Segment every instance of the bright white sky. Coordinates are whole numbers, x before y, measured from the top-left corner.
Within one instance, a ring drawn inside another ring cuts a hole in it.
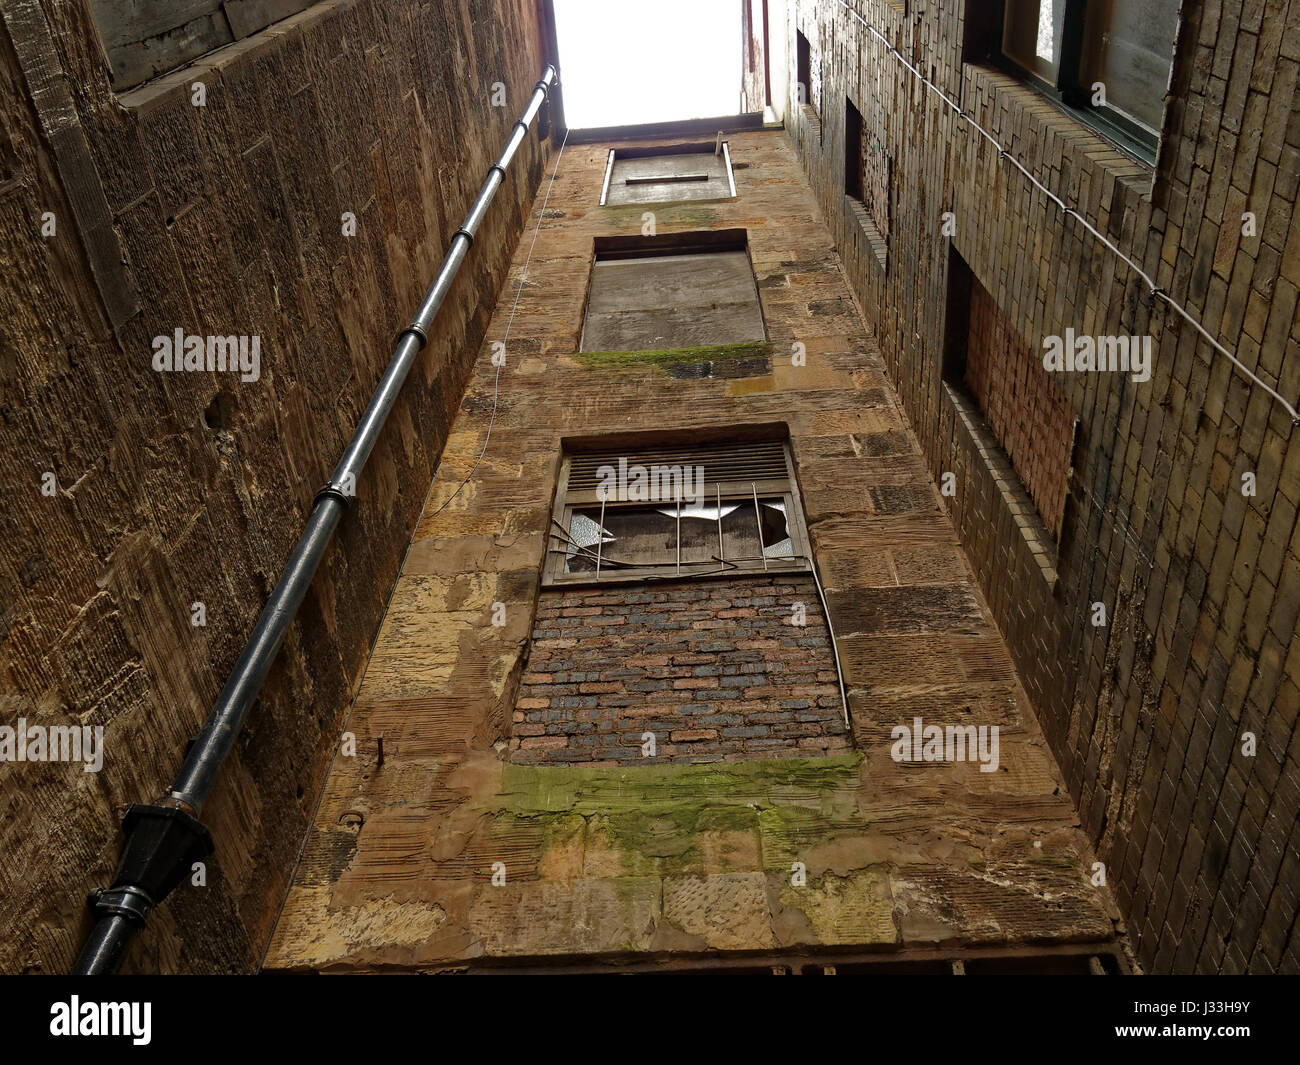
[[[741,46],[740,5],[733,0],[555,0],[566,121],[573,129],[733,115],[739,111],[741,80]]]

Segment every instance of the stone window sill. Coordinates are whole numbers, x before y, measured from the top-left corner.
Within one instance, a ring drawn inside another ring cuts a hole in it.
[[[867,211],[864,204],[854,197],[845,195],[846,212],[850,218],[854,219],[868,247],[875,257],[882,271],[887,273],[888,258],[887,247],[887,239],[881,233]]]
[[[1090,198],[1094,203],[1076,204],[1086,215],[1095,219],[1097,191],[1110,180],[1149,203],[1156,168],[1119,147],[1062,105],[1011,74],[989,65],[964,63],[961,105],[1039,180],[1061,196],[1062,157],[1068,156],[1098,171],[1102,181],[1097,182]]]

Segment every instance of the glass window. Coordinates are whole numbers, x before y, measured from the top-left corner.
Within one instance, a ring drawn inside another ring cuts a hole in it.
[[[1064,22],[1065,0],[1007,0],[1003,45],[1004,54],[1053,87],[1057,84]]]
[[[1006,0],[1001,53],[1071,107],[1078,108],[1094,125],[1129,150],[1153,160],[1161,126],[1178,24],[1179,0]]]
[[[1087,89],[1099,82],[1105,86],[1106,105],[1157,133],[1160,129],[1178,22],[1178,0],[1095,0],[1088,5],[1079,75],[1082,88]]]

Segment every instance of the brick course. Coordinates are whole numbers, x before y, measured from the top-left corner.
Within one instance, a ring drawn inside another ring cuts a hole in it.
[[[652,764],[656,762],[694,762],[818,755],[850,748],[827,630],[812,578],[756,578],[547,590],[541,594],[515,711],[510,744],[512,761],[527,764]],[[641,755],[642,734],[655,733],[655,756]],[[802,604],[806,625],[793,626],[794,604]],[[615,629],[597,627],[611,621]]]

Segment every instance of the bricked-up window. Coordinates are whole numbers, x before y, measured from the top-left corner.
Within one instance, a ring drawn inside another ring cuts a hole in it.
[[[512,762],[535,765],[618,765],[642,767],[659,763],[700,763],[829,755],[851,748],[828,630],[812,574],[787,573],[637,585],[556,586],[542,589],[512,719],[509,756]]]
[[[675,446],[572,453],[565,457],[552,525],[544,583],[598,582],[728,576],[807,570],[807,540],[791,473],[788,447],[780,441],[749,441],[705,446]]]
[[[318,0],[149,0],[145,2],[124,2],[120,0],[91,0],[91,8],[112,68],[114,89],[122,90],[179,67],[215,49],[243,39],[313,5]]]
[[[977,404],[995,438],[1033,502],[1047,531],[1059,542],[1062,526],[1077,423],[1070,405],[1045,368],[1038,353],[1026,344],[995,300],[954,251],[950,256],[945,376],[953,386],[964,390]]]
[[[727,141],[715,141],[649,148],[629,148],[611,149],[608,156],[605,179],[600,202],[604,205],[616,205],[733,198],[736,194]]]
[[[876,128],[868,126],[852,101],[845,97],[845,167],[844,188],[850,212],[862,229],[868,244],[883,267],[886,261],[889,226],[889,182],[890,164],[883,140]]]
[[[1054,94],[1122,144],[1151,159],[1157,146],[1178,24],[1179,0],[1005,0],[1001,53],[1040,86]]]
[[[756,283],[743,230],[721,230],[707,233],[679,234],[655,238],[598,237],[580,347],[581,352],[649,351],[669,349],[698,349],[742,345],[767,339]]]

